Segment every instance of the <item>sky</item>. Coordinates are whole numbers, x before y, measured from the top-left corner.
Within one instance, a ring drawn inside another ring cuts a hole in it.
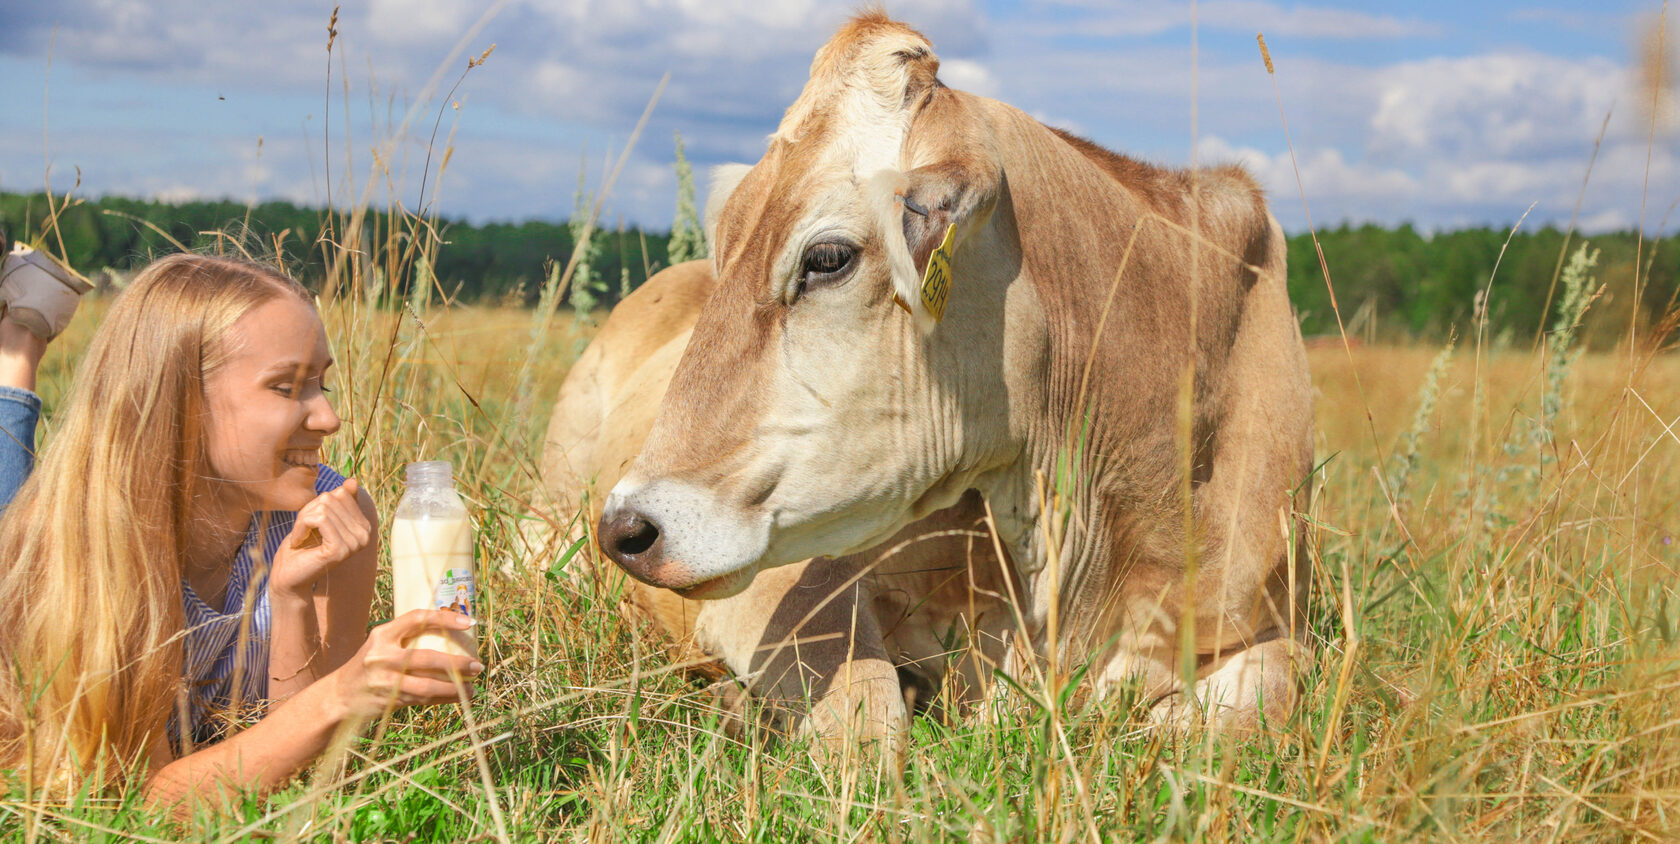
[[[598,191],[665,73],[671,78],[604,205],[605,220],[668,229],[675,211],[674,134],[679,132],[702,180],[712,164],[754,160],[806,79],[812,54],[858,5],[807,0],[369,0],[343,3],[329,54],[330,0],[151,0],[0,0],[0,189],[159,198],[285,199],[312,205],[364,197],[478,222],[567,218],[582,175]],[[1123,153],[1165,165],[1242,162],[1259,178],[1286,229],[1364,222],[1439,230],[1479,225],[1564,225],[1577,213],[1582,230],[1680,228],[1680,215],[1663,224],[1680,195],[1680,137],[1666,101],[1653,114],[1639,56],[1658,31],[1670,53],[1680,28],[1659,24],[1660,2],[1498,2],[1418,0],[1403,4],[1213,0],[1190,3],[1086,0],[885,0],[885,9],[931,38],[947,85],[994,98]],[[1263,31],[1277,72],[1268,76],[1255,42]],[[495,44],[482,66],[467,64]]]

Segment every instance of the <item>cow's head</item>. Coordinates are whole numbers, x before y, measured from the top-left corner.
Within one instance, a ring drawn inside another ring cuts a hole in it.
[[[998,327],[1004,283],[1016,273],[1018,250],[996,219],[1007,215],[1001,170],[989,135],[963,116],[975,101],[941,86],[931,45],[916,31],[876,14],[853,20],[816,54],[809,81],[755,166],[728,174],[712,198],[725,197],[709,221],[718,287],[703,310],[642,454],[607,500],[599,531],[602,548],[634,577],[696,597],[720,597],[742,590],[758,569],[868,547],[914,519],[954,502],[977,467],[973,442],[1001,438],[1002,414],[974,413],[970,399],[980,393],[999,403]],[[923,300],[923,271],[951,225],[954,229],[955,280],[942,321]]]

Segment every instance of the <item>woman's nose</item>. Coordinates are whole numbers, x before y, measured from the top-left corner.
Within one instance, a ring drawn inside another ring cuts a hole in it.
[[[335,433],[341,426],[342,422],[327,396],[324,392],[319,392],[308,402],[308,415],[305,422],[307,428],[328,435]]]

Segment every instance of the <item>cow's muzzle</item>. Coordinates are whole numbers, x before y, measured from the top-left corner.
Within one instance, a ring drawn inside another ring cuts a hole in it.
[[[601,550],[630,575],[643,582],[656,586],[670,586],[659,577],[664,561],[664,538],[659,526],[646,516],[630,507],[609,507],[603,513],[597,533]]]
[[[749,583],[766,550],[770,521],[763,513],[747,513],[720,505],[711,492],[677,481],[624,479],[608,494],[596,535],[602,551],[632,577],[652,586],[671,589],[687,596],[713,598],[735,593]]]

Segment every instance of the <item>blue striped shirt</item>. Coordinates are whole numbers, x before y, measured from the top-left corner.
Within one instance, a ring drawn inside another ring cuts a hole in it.
[[[260,716],[267,704],[271,622],[268,588],[269,563],[294,525],[295,511],[266,511],[255,514],[245,540],[235,555],[221,610],[213,609],[182,579],[182,595],[186,627],[183,668],[194,741],[199,744],[215,740],[228,722],[217,715],[240,719]],[[314,491],[319,494],[341,487],[345,479],[326,465],[318,465]],[[170,736],[179,746],[177,716],[172,716],[169,727]]]

